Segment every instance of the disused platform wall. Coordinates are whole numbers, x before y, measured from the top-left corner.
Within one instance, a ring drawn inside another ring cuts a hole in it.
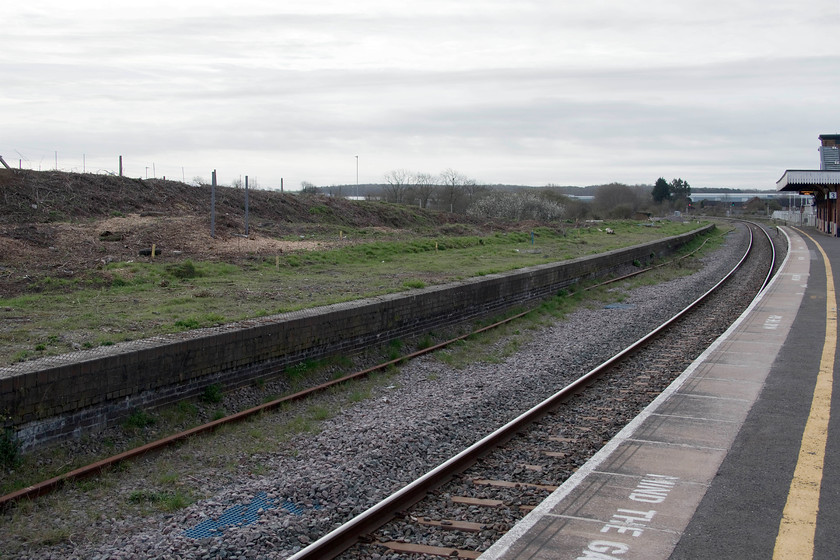
[[[208,385],[219,384],[228,389],[246,384],[257,378],[280,373],[287,367],[306,360],[356,351],[394,339],[420,335],[441,326],[461,322],[557,294],[559,290],[588,277],[604,275],[623,266],[664,256],[715,226],[710,226],[694,232],[599,255],[465,280],[461,282],[278,315],[215,328],[157,337],[32,361],[0,369],[0,419],[6,427],[12,427],[25,450],[70,435],[79,435],[117,421],[136,409],[157,407],[201,394]]]

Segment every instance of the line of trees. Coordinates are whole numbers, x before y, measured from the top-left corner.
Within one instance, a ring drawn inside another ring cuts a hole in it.
[[[404,169],[393,170],[385,175],[385,184],[382,190],[383,199],[390,202],[406,204],[481,217],[517,220],[539,220],[548,221],[563,218],[566,213],[566,205],[560,200],[568,198],[540,189],[503,190],[480,184],[478,181],[450,168],[436,175],[421,172],[414,173]]]
[[[590,202],[566,194],[563,187],[548,185],[544,187],[512,187],[483,185],[474,179],[450,168],[436,175],[402,169],[395,169],[385,174],[383,185],[365,185],[365,195],[371,198],[378,198],[389,202],[481,217],[517,220],[534,220],[549,221],[561,219],[626,219],[638,217],[640,213],[661,214],[676,210],[685,211],[691,203],[691,188],[687,181],[677,177],[669,182],[660,177],[653,185],[630,185],[614,183],[586,188],[586,193],[594,193]],[[321,189],[307,183],[304,192],[316,192]]]
[[[413,173],[402,168],[386,173],[383,197],[387,201],[474,215],[499,218],[548,220],[597,218],[602,219],[628,219],[643,213],[662,213],[676,210],[685,211],[691,204],[691,188],[688,182],[679,177],[669,182],[660,177],[653,186],[612,183],[595,187],[592,203],[585,203],[563,194],[553,186],[512,190],[488,187],[450,168],[435,176],[425,173]]]
[[[486,186],[479,185],[477,181],[464,175],[453,169],[447,169],[436,176],[422,172],[416,173],[403,169],[395,169],[385,175],[384,199],[390,202],[418,205],[423,208],[436,207],[454,212],[458,211],[463,212],[470,204],[474,200],[487,190]]]

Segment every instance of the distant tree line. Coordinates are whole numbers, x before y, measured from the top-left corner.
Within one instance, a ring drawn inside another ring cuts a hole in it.
[[[450,168],[436,175],[397,168],[385,174],[384,183],[377,185],[364,185],[362,197],[479,217],[539,221],[597,219],[623,219],[638,218],[648,215],[690,210],[691,200],[691,188],[688,182],[678,177],[669,182],[662,178],[657,179],[654,185],[628,185],[617,183],[590,186],[583,189],[576,187],[563,187],[550,184],[543,187],[526,187],[482,184],[470,177]],[[303,192],[324,192],[325,188],[318,188],[305,181]],[[330,195],[342,196],[342,187],[328,187]],[[584,191],[586,200],[568,193]],[[352,194],[353,186],[344,186],[344,195]]]
[[[436,175],[421,172],[416,173],[403,169],[394,170],[386,174],[381,194],[383,199],[390,202],[414,205],[424,208],[468,214],[472,216],[516,220],[534,220],[547,221],[565,218],[567,205],[562,202],[567,198],[545,189],[503,188],[485,185],[451,168]]]

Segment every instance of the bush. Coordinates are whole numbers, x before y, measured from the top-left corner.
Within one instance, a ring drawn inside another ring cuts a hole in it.
[[[156,420],[153,416],[142,410],[135,410],[123,423],[123,427],[128,430],[140,430],[144,428],[155,424]]]
[[[221,402],[223,398],[223,393],[220,385],[216,384],[211,384],[206,387],[201,397],[202,401],[213,404]]]
[[[195,265],[191,260],[187,260],[182,263],[175,265],[170,265],[166,267],[167,273],[178,279],[184,280],[203,276],[203,274]]]
[[[11,428],[5,428],[2,434],[0,434],[0,467],[7,469],[11,469],[17,467],[20,463],[20,444]]]
[[[532,193],[522,192],[513,193],[503,192],[486,196],[473,203],[467,210],[467,214],[475,217],[508,219],[517,221],[528,220],[550,221],[564,218],[565,208],[557,202],[540,197]]]

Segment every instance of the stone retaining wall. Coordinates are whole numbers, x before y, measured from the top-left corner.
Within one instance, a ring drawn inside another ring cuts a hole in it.
[[[654,257],[663,257],[714,226],[709,226],[694,232],[608,253],[465,280],[460,282],[278,315],[214,328],[157,337],[17,364],[0,369],[0,417],[5,427],[12,427],[25,450],[72,434],[76,436],[122,419],[136,409],[157,407],[199,395],[210,384],[221,384],[226,390],[249,383],[256,378],[277,375],[287,367],[306,360],[353,352],[399,338],[421,335],[440,326],[461,322],[555,295],[565,287],[589,277],[604,275],[635,262],[647,263]]]

